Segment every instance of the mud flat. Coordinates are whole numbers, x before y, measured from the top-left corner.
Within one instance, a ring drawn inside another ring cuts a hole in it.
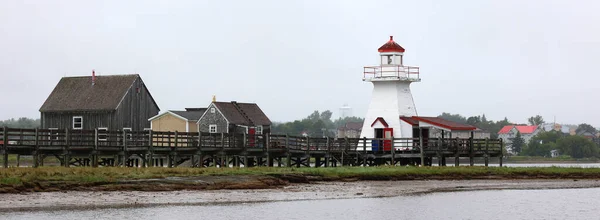
[[[486,190],[521,189],[553,189],[576,188],[589,188],[600,187],[600,180],[586,179],[584,180],[423,180],[401,181],[364,181],[342,182],[312,182],[311,184],[295,183],[284,186],[266,189],[196,190],[158,191],[69,191],[47,192],[8,193],[0,195],[0,212],[50,210],[74,210],[84,209],[141,207],[177,205],[220,205],[234,203],[245,203],[306,200],[341,199],[401,196],[412,196],[426,193],[460,191]]]

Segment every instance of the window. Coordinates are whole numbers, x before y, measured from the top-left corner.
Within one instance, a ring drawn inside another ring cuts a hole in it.
[[[217,133],[217,125],[213,124],[211,125],[209,125],[209,132],[212,133]]]
[[[263,127],[262,125],[258,125],[257,127],[256,125],[256,131],[255,129],[256,134],[261,135],[263,132]]]
[[[82,129],[83,127],[83,123],[82,116],[74,116],[73,119],[73,129]]]
[[[50,140],[59,140],[59,137],[58,128],[49,128],[50,132]]]
[[[216,111],[214,107],[210,109],[210,113],[215,113]]]
[[[108,129],[106,128],[98,128],[98,140],[101,141],[107,141],[108,135]]]
[[[132,140],[133,138],[132,139],[133,134],[132,133],[132,129],[130,128],[123,128],[123,131],[127,133],[126,134],[127,140]]]

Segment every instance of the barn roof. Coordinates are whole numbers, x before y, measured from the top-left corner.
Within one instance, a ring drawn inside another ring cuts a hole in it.
[[[97,76],[94,85],[92,85],[92,76],[63,77],[59,82],[41,107],[39,112],[68,111],[106,111],[115,110],[123,99],[130,87],[132,86],[136,79],[141,77],[137,74],[130,74],[128,75],[113,75]]]
[[[253,103],[240,103],[234,101],[230,102],[212,102],[220,111],[229,122],[229,123],[241,125],[270,125],[271,123],[270,119],[267,117],[257,104]]]

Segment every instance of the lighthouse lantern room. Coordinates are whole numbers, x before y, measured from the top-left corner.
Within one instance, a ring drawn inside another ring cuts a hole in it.
[[[364,67],[363,81],[370,82],[373,84],[372,96],[362,129],[361,133],[361,137],[372,138],[377,139],[366,143],[367,150],[382,147],[384,151],[392,147],[391,138],[413,138],[413,127],[414,126],[399,118],[417,116],[417,112],[409,85],[413,82],[420,82],[419,67],[405,66],[403,60],[405,49],[394,41],[391,35],[389,41],[378,49],[380,56],[380,64],[377,66],[370,66]]]

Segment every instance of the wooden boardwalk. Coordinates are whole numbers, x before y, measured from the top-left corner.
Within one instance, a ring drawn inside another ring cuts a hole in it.
[[[446,166],[446,158],[454,158],[457,166],[460,157],[469,158],[472,166],[475,158],[484,158],[486,167],[490,157],[498,157],[501,165],[503,144],[500,139],[490,139],[430,138],[421,140],[417,138],[406,138],[387,140],[379,139],[317,138],[270,134],[258,135],[172,132],[140,131],[67,130],[0,128],[0,152],[3,158],[3,167],[9,167],[8,154],[33,155],[33,167],[43,166],[44,158],[55,157],[59,160],[62,166],[121,166],[144,167],[161,166],[174,167],[184,164],[195,167],[225,166],[229,167],[276,166],[299,167],[360,166],[395,165],[432,165],[433,158],[437,158],[440,166]],[[373,141],[385,146],[378,148],[370,147]]]

